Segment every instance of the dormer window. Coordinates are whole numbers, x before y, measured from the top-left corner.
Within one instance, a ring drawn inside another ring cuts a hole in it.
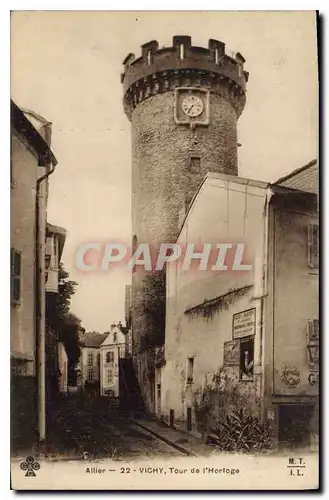
[[[112,351],[110,351],[106,353],[106,363],[113,363],[114,361],[114,352]]]
[[[179,49],[180,59],[184,59],[185,57],[185,49],[184,44],[180,44]]]
[[[117,340],[117,334],[115,331],[113,334],[113,342],[116,342]]]

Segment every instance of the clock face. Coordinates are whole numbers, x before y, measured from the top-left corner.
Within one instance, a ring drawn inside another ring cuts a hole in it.
[[[202,99],[199,97],[194,95],[190,95],[186,97],[185,97],[182,102],[182,108],[185,114],[191,117],[196,117],[200,115],[203,111],[204,107]]]

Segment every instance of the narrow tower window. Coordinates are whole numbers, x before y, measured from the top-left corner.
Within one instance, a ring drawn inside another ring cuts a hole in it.
[[[201,158],[198,156],[192,156],[190,157],[189,168],[190,172],[195,173],[200,173],[201,167]]]
[[[147,58],[148,64],[150,67],[152,60],[151,51],[149,50],[148,49]]]
[[[185,55],[185,51],[184,44],[180,44],[180,59],[184,59]]]

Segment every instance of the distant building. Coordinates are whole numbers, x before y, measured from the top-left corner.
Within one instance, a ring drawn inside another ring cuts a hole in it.
[[[117,325],[112,323],[111,328],[106,337],[103,341],[100,348],[100,391],[102,396],[109,396],[115,398],[119,398],[119,382],[120,360],[126,357],[126,334],[127,330],[120,323]]]
[[[48,179],[58,161],[50,149],[51,123],[32,112],[24,112],[11,100],[11,281],[11,357],[12,377],[11,382],[12,442],[14,447],[16,443],[23,445],[31,445],[38,437],[40,441],[44,440],[46,431],[45,422],[45,300],[46,264],[45,257],[46,235],[46,214],[48,194]],[[38,356],[39,362],[37,366],[36,360]]]
[[[96,393],[99,393],[100,387],[100,347],[107,336],[107,334],[102,334],[95,332],[85,332],[80,335],[80,342],[81,354],[78,366],[78,371],[79,375],[77,384],[80,390]]]
[[[190,431],[202,433],[216,424],[217,420],[239,407],[269,423],[274,443],[308,446],[316,443],[318,434],[319,355],[318,288],[319,259],[317,191],[316,161],[311,164],[272,184],[222,174],[208,173],[190,206],[177,240],[182,246],[189,242],[244,243],[246,250],[244,262],[252,266],[251,270],[239,271],[226,270],[184,271],[179,260],[167,263],[166,330],[164,360],[160,357],[156,372],[155,402],[158,416]],[[232,264],[232,257],[227,260]]]

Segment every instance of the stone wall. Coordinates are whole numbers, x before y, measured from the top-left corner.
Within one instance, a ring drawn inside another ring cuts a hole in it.
[[[131,53],[125,58],[122,79],[124,90],[124,109],[132,124],[132,221],[134,246],[144,242],[150,244],[155,252],[161,243],[174,242],[177,238],[181,221],[207,172],[211,171],[237,175],[237,120],[245,106],[245,86],[249,74],[243,70],[244,60],[240,53],[233,59],[225,54],[225,44],[216,40],[209,40],[208,49],[192,46],[191,38],[186,36],[174,36],[173,47],[158,50],[158,44],[155,40],[142,46],[142,56],[137,59]],[[159,299],[159,292],[153,284],[145,285],[145,273],[138,266],[133,276],[133,309],[132,318],[133,348],[135,357],[145,350],[164,343],[164,304],[156,304],[163,317],[155,326],[148,316],[148,312]],[[180,106],[178,96],[183,91],[200,92],[204,97],[204,109],[198,120],[191,118],[178,119]],[[143,386],[145,375],[138,372],[139,383]],[[141,360],[136,364],[144,371],[145,362]],[[145,397],[152,400],[153,407],[154,394],[149,394]],[[165,287],[165,274],[161,282]],[[149,387],[154,387],[154,378]]]

